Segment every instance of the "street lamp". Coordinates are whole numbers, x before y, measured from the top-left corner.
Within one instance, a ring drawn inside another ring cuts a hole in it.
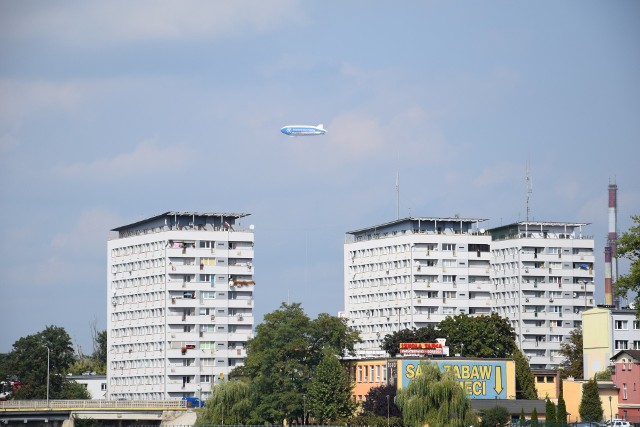
[[[390,402],[390,396],[388,395],[386,396],[387,402],[387,427],[389,427],[390,421],[389,423],[390,413],[390,405],[389,400]]]
[[[47,350],[47,394],[46,392],[47,408],[49,405],[49,395],[50,375],[50,348],[46,345],[44,345]]]
[[[306,423],[306,395],[303,395],[303,425],[307,424]]]

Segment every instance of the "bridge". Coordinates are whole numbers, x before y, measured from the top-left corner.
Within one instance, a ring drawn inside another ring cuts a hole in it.
[[[11,400],[0,402],[0,427],[7,426],[38,427],[74,427],[74,419],[92,419],[106,421],[111,425],[123,427],[133,424],[160,425],[164,423],[188,425],[192,425],[195,420],[195,413],[188,409],[185,401],[179,400],[38,400]]]

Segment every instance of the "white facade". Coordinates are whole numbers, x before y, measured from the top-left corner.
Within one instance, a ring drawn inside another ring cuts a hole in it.
[[[106,375],[82,374],[84,375],[68,375],[67,378],[74,381],[79,384],[83,385],[87,390],[91,396],[91,399],[96,400],[106,399],[107,387]]]
[[[556,369],[563,358],[559,353],[561,343],[567,340],[570,332],[581,325],[581,314],[594,306],[594,238],[582,235],[583,223],[529,222],[515,223],[488,230],[492,234],[491,251],[491,265],[492,295],[494,310],[502,316],[509,319],[516,332],[516,341],[534,369]]]
[[[349,232],[344,247],[344,272],[345,282],[344,293],[345,315],[349,320],[349,325],[360,332],[363,342],[357,347],[358,357],[385,357],[385,352],[379,348],[386,334],[407,328],[419,328],[437,324],[448,316],[463,313],[474,315],[489,314],[491,310],[490,253],[490,235],[479,228],[480,219],[444,218],[406,218],[384,224]]]
[[[246,342],[251,337],[253,325],[253,278],[254,236],[252,228],[243,230],[237,221],[248,214],[180,212],[167,212],[141,221],[114,229],[119,235],[108,242],[108,304],[107,315],[108,353],[107,394],[109,399],[162,399],[192,396],[207,398],[216,382],[225,380],[232,369],[244,363]]]

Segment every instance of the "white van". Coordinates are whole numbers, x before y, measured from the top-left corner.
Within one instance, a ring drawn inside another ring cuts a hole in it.
[[[630,422],[623,420],[613,420],[608,423],[605,425],[612,427],[632,427],[630,423]]]

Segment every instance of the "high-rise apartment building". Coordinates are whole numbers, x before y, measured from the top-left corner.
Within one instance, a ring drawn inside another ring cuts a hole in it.
[[[491,310],[490,251],[491,236],[479,227],[482,219],[455,218],[407,218],[348,232],[344,248],[344,272],[345,282],[344,293],[345,315],[349,320],[349,325],[360,332],[363,341],[357,348],[359,357],[380,357],[386,355],[380,348],[385,335],[407,328],[418,328],[437,324],[448,316],[461,313],[476,314],[489,314]]]
[[[107,312],[108,358],[107,391],[109,399],[162,399],[192,396],[207,398],[214,383],[225,380],[232,369],[242,364],[246,355],[245,345],[253,332],[254,242],[253,225],[244,230],[238,221],[249,214],[226,213],[167,212],[113,229],[118,234],[108,241],[108,307]]]
[[[529,360],[530,366],[535,369],[556,369],[563,358],[559,353],[561,343],[567,341],[570,332],[581,325],[581,316],[584,311],[594,306],[594,238],[581,234],[585,223],[523,221],[487,230],[492,234],[491,257],[492,304],[496,312],[510,321],[516,332],[518,346]]]

